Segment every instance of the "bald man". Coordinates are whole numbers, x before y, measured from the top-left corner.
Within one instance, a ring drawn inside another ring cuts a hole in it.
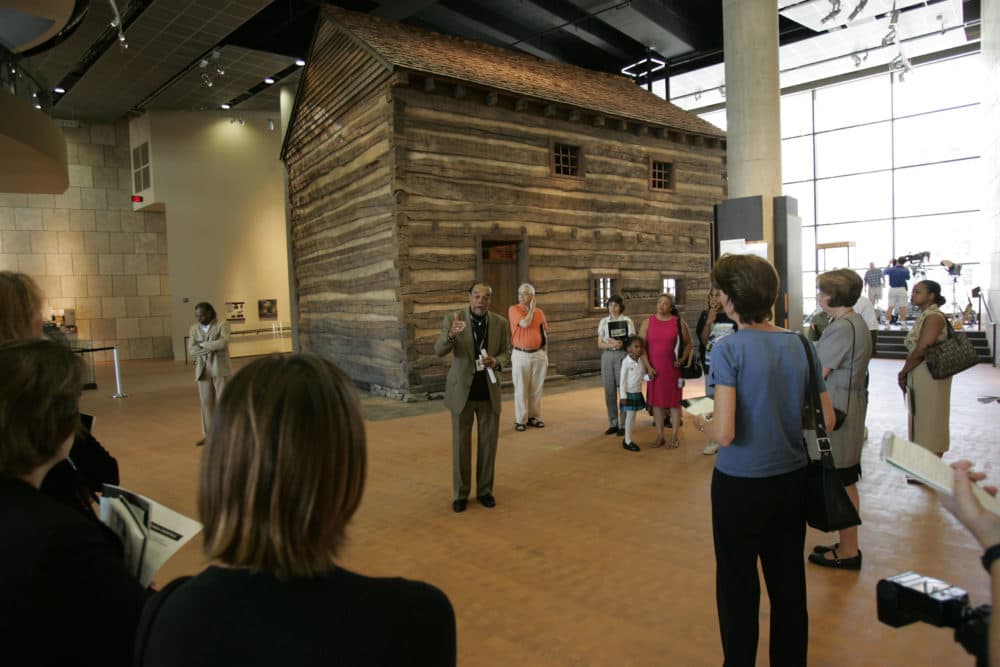
[[[469,307],[445,316],[441,333],[434,346],[436,356],[454,355],[447,379],[444,403],[452,412],[453,494],[452,510],[457,513],[465,511],[471,489],[471,440],[473,419],[478,423],[476,489],[478,501],[486,508],[493,508],[496,503],[493,493],[494,471],[502,397],[500,375],[502,368],[509,365],[511,354],[511,333],[508,320],[489,311],[493,288],[483,283],[476,283],[469,289]]]

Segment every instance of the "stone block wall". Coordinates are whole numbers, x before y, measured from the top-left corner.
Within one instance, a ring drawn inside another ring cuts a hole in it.
[[[50,309],[75,308],[79,339],[93,341],[93,347],[118,345],[120,359],[172,357],[171,338],[171,303],[168,279],[166,221],[164,213],[133,212],[131,201],[131,171],[127,122],[108,124],[81,122],[79,127],[63,128],[67,143],[70,186],[63,194],[0,193],[0,270],[22,271],[36,279],[46,296],[45,316]],[[97,355],[99,361],[110,357],[109,353]]]

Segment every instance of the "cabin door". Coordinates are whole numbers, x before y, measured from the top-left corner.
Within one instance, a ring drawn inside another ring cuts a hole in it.
[[[523,247],[523,241],[519,239],[493,239],[487,238],[478,239],[479,263],[478,269],[479,280],[492,286],[493,292],[491,307],[492,311],[506,317],[508,308],[517,302],[517,287],[524,281],[521,276],[526,274]]]

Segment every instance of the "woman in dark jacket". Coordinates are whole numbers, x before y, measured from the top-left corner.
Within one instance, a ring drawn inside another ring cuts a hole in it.
[[[4,547],[0,551],[0,642],[4,664],[61,665],[128,665],[135,628],[146,595],[143,587],[125,571],[121,543],[98,523],[83,516],[80,512],[43,494],[39,489],[47,473],[67,457],[79,419],[78,404],[82,372],[79,359],[68,349],[50,341],[38,339],[0,342],[0,531]]]

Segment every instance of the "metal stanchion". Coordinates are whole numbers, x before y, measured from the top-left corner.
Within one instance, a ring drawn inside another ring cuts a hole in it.
[[[113,365],[116,389],[116,393],[112,395],[112,398],[123,398],[129,396],[123,392],[121,381],[121,377],[119,363],[119,358],[117,346],[112,347],[113,357]]]

